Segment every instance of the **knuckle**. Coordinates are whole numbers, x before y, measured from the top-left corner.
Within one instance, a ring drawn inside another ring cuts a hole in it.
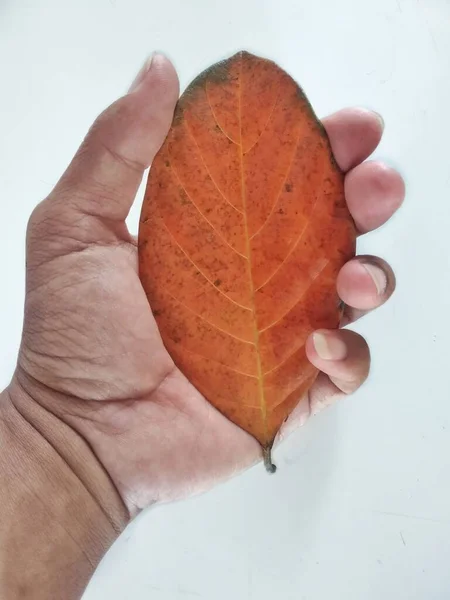
[[[49,236],[53,236],[58,228],[59,222],[59,218],[57,213],[52,207],[49,198],[47,198],[40,202],[33,210],[29,218],[27,226],[27,243],[30,244],[44,239]]]
[[[64,224],[64,210],[61,210],[60,203],[51,195],[36,206],[29,217],[27,229],[27,234],[28,238],[40,238],[43,236],[53,236]]]
[[[69,207],[72,200],[59,193],[50,196],[37,205],[31,214],[28,222],[26,235],[27,251],[27,268],[31,270],[56,257],[72,251],[78,251],[86,247],[86,241],[83,236],[85,229],[82,222],[87,216],[71,211]]]
[[[130,96],[124,96],[105,109],[96,119],[92,125],[77,154],[76,159],[80,162],[85,162],[85,158],[89,161],[93,154],[104,154],[115,163],[139,174],[145,170],[148,165],[134,157],[126,150],[127,142],[123,140],[123,131],[130,131],[133,135],[138,133],[138,122],[137,118],[138,110]]]

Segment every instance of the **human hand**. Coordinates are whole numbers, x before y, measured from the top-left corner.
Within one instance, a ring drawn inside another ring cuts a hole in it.
[[[24,331],[14,385],[77,432],[87,442],[116,487],[131,515],[153,502],[171,500],[204,490],[255,463],[262,456],[258,442],[217,412],[181,374],[165,350],[138,275],[136,242],[124,223],[144,173],[167,135],[178,94],[177,75],[168,60],[157,54],[149,67],[144,67],[130,93],[116,102],[99,117],[64,175],[49,196],[32,212],[27,237],[27,284]],[[345,189],[348,205],[360,234],[384,224],[400,205],[405,192],[400,174],[378,162],[363,162],[379,144],[383,126],[378,116],[366,110],[346,109],[323,120],[338,164],[346,174]],[[369,369],[369,352],[366,342],[357,334],[346,329],[311,336],[306,344],[309,360],[322,371],[307,398],[301,399],[283,432],[305,422],[308,417],[341,396],[355,391],[364,381]],[[392,270],[382,259],[366,256],[355,258],[343,267],[337,281],[339,295],[345,303],[344,325],[386,302],[395,286]]]

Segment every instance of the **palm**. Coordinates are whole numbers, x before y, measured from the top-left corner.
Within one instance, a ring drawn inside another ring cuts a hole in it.
[[[258,442],[218,413],[180,373],[165,350],[137,272],[137,248],[124,223],[145,168],[167,133],[177,95],[176,77],[167,60],[162,61],[139,87],[108,110],[99,120],[77,156],[49,198],[38,207],[31,219],[28,238],[27,293],[24,331],[17,376],[22,385],[49,392],[39,396],[48,409],[74,428],[88,442],[115,484],[131,513],[157,500],[168,500],[204,489],[252,464],[260,455]],[[401,202],[404,186],[396,172],[367,163],[350,171],[347,189],[349,207],[360,230],[369,230],[384,222]],[[300,402],[295,423],[303,421],[311,411],[342,393],[355,390],[368,373],[368,351],[363,339],[348,330],[338,335],[349,351],[344,361],[324,360],[310,347],[308,357],[322,371],[306,402]],[[372,114],[344,111],[331,118],[327,126],[338,161],[346,171],[366,158],[378,143],[381,133],[379,122]],[[340,295],[351,307],[346,315],[350,321],[385,301],[393,290],[392,272],[382,260],[368,257],[386,273],[387,285],[381,293],[356,259],[343,268]],[[372,210],[384,185],[388,200],[379,210]],[[150,93],[156,98],[153,105],[147,101]]]
[[[158,499],[167,500],[212,484],[216,478],[225,476],[237,466],[242,467],[257,456],[258,446],[250,437],[214,410],[177,370],[164,347],[137,272],[137,248],[125,230],[114,240],[103,239],[101,228],[92,232],[97,242],[96,246],[67,254],[60,253],[29,272],[25,327],[19,365],[25,373],[49,388],[60,392],[64,399],[57,407],[61,417],[87,439],[113,479],[129,506],[141,508]],[[46,226],[36,214],[35,230]],[[158,476],[162,464],[166,465],[164,481]],[[37,240],[30,236],[29,243],[31,253]],[[168,426],[177,433],[167,440]],[[37,316],[41,325],[37,331],[35,325]],[[154,453],[154,447],[165,450]]]

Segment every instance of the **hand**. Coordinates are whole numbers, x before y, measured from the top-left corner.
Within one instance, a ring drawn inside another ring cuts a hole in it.
[[[27,235],[27,283],[24,332],[16,375],[12,384],[60,419],[85,439],[111,478],[131,515],[155,501],[167,501],[203,490],[253,464],[262,457],[258,443],[215,410],[179,372],[164,347],[137,273],[137,245],[124,223],[144,173],[167,134],[179,92],[176,71],[167,59],[158,55],[140,73],[129,94],[115,102],[96,121],[77,154],[51,194],[32,212]],[[383,130],[380,118],[367,110],[343,110],[324,120],[336,159],[346,174],[345,188],[348,205],[361,234],[384,224],[402,202],[405,187],[399,173],[378,162],[363,162],[378,145]],[[307,342],[308,358],[322,371],[313,388],[288,421],[288,428],[304,423],[307,417],[343,394],[354,392],[366,378],[369,368],[369,350],[363,338],[348,330],[315,333]],[[382,259],[362,255],[344,266],[338,278],[338,291],[345,304],[345,325],[388,300],[395,286],[393,271]]]

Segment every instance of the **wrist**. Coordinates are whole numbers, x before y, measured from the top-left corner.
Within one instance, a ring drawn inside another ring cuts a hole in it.
[[[97,564],[128,521],[128,514],[110,479],[87,444],[77,433],[28,395],[16,381],[0,395],[0,499],[2,510],[0,521],[0,539],[2,571],[0,578],[0,597],[67,598],[78,598]]]

